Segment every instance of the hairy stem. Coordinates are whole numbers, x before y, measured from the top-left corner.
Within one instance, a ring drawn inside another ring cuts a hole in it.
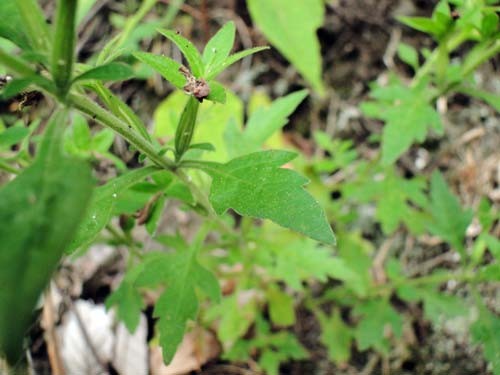
[[[154,147],[129,125],[83,95],[72,92],[68,97],[68,101],[70,105],[79,110],[100,123],[110,128],[122,136],[138,150],[145,154],[147,157],[157,165],[168,170],[174,171],[176,167],[173,161],[165,157],[158,154]]]

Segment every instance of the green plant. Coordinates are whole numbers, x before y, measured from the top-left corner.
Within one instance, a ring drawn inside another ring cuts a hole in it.
[[[329,188],[341,195],[342,199],[327,203],[327,212],[334,221],[339,244],[339,257],[358,277],[326,290],[322,297],[307,297],[307,304],[317,316],[322,328],[322,341],[328,349],[331,360],[339,364],[349,361],[351,347],[354,342],[359,350],[373,349],[386,359],[390,357],[391,349],[397,341],[401,346],[404,323],[412,319],[404,308],[395,308],[394,299],[400,299],[409,305],[422,302],[424,317],[437,326],[445,319],[460,317],[475,321],[470,327],[472,342],[482,344],[485,356],[495,374],[500,373],[497,351],[499,335],[492,333],[499,319],[486,307],[478,291],[478,284],[499,281],[498,239],[491,235],[492,225],[500,217],[497,208],[485,198],[474,211],[462,208],[440,173],[436,171],[428,178],[423,174],[408,178],[402,176],[396,163],[415,142],[424,142],[429,132],[443,137],[445,129],[436,107],[436,100],[459,93],[475,97],[497,108],[498,96],[478,88],[474,82],[474,74],[480,66],[498,53],[498,8],[496,1],[439,1],[431,18],[399,17],[400,22],[435,38],[436,49],[419,51],[403,42],[398,49],[398,57],[415,73],[410,81],[393,72],[389,72],[387,84],[373,83],[370,92],[370,100],[362,103],[361,110],[366,116],[381,120],[384,124],[381,136],[372,136],[369,142],[380,143],[381,152],[371,161],[359,160],[350,141],[331,140],[323,133],[315,134],[317,142],[327,155],[311,162],[311,167],[320,175],[340,172],[348,174]],[[409,237],[429,233],[441,239],[460,261],[455,270],[437,266],[429,275],[410,276],[396,257],[389,255],[392,241],[403,233]],[[375,208],[369,220],[371,225],[379,225],[384,235],[390,237],[378,249],[352,228],[360,228],[359,208],[365,205]],[[443,291],[441,287],[451,280],[460,283],[469,294],[463,299]],[[481,222],[481,233],[473,239],[466,239],[466,231],[474,217]],[[334,307],[330,314],[325,314],[325,305]],[[313,181],[311,189],[315,189],[317,177]],[[339,315],[339,308],[343,308],[344,316]],[[380,255],[383,263],[376,261]]]
[[[0,188],[0,351],[14,367],[22,358],[23,338],[32,320],[33,307],[63,255],[81,253],[98,239],[127,246],[130,254],[122,283],[107,299],[107,308],[114,308],[130,332],[136,330],[144,304],[143,291],[158,291],[154,314],[165,361],[171,360],[190,320],[214,328],[224,349],[223,358],[233,361],[256,360],[256,366],[270,374],[278,374],[280,362],[308,358],[308,352],[292,332],[298,305],[315,315],[321,327],[320,339],[335,365],[349,362],[353,345],[360,351],[372,351],[388,360],[395,346],[405,346],[403,331],[413,317],[413,307],[422,305],[424,317],[437,326],[443,318],[476,317],[470,329],[473,342],[484,345],[484,354],[496,374],[500,372],[498,359],[499,335],[494,332],[500,321],[483,303],[477,285],[500,280],[500,242],[491,233],[499,217],[496,207],[485,198],[475,210],[463,208],[440,172],[404,179],[395,163],[416,142],[423,142],[430,131],[443,135],[445,130],[434,104],[438,98],[456,92],[467,93],[498,107],[496,96],[473,86],[472,73],[498,51],[498,8],[493,1],[469,0],[441,1],[431,18],[400,18],[403,23],[434,36],[438,46],[432,51],[419,51],[403,43],[398,50],[399,58],[415,71],[410,83],[392,73],[387,85],[373,84],[370,100],[360,106],[365,115],[385,121],[381,137],[373,136],[369,142],[381,142],[381,156],[364,161],[350,140],[333,139],[325,132],[313,133],[319,152],[309,160],[290,151],[270,150],[284,147],[279,134],[289,117],[309,93],[303,89],[274,101],[254,93],[248,106],[215,79],[223,70],[245,56],[266,49],[262,46],[231,54],[236,31],[233,22],[224,25],[200,53],[192,43],[174,31],[166,29],[180,3],[170,7],[160,21],[140,22],[157,1],[144,1],[135,15],[127,19],[115,17],[114,22],[124,29],[88,62],[74,62],[74,30],[80,16],[73,0],[59,0],[55,26],[47,25],[37,3],[31,0],[0,1],[0,13],[9,15],[10,23],[0,23],[0,36],[11,42],[0,43],[0,66],[15,78],[1,89],[4,98],[35,88],[55,101],[55,111],[41,137],[38,130],[43,122],[0,124],[0,169],[17,177]],[[319,94],[323,90],[316,32],[323,15],[322,1],[315,2],[311,18],[303,17],[281,1],[248,1],[250,13],[270,41],[291,61]],[[177,88],[155,111],[155,127],[148,130],[137,114],[104,84],[144,75],[150,67]],[[439,267],[428,274],[411,276],[390,248],[399,235],[416,236],[426,233],[433,235],[461,259],[456,268]],[[174,200],[204,219],[192,236],[167,235],[157,230],[167,201]],[[157,30],[182,51],[187,67],[172,59],[137,50],[141,35],[153,35]],[[132,170],[109,150],[116,134],[126,139],[140,166]],[[111,160],[120,175],[99,185],[91,178],[89,165],[103,159]],[[283,20],[275,31],[269,28],[270,18],[278,9],[303,27],[290,29]],[[464,284],[469,294],[465,300],[440,288],[451,280]],[[382,245],[364,238],[361,228],[369,224],[389,239]],[[154,241],[153,252],[134,237],[134,228],[143,224]],[[481,233],[472,240],[465,235],[473,217],[481,223]],[[461,60],[449,58],[464,42],[474,42]],[[334,223],[339,247],[331,246],[335,241],[329,222]],[[361,214],[366,206],[375,210],[368,219]],[[297,56],[296,44],[312,49]],[[96,132],[93,121],[105,126]],[[29,145],[37,146],[34,158]],[[332,191],[342,198],[331,199]],[[120,216],[119,226],[111,219]],[[78,3],[82,8],[93,1]]]
[[[258,47],[231,55],[235,32],[234,23],[228,23],[209,41],[202,54],[185,38],[173,31],[159,30],[183,52],[189,68],[169,58],[141,52],[134,53],[135,57],[155,69],[175,86],[188,94],[171,143],[162,146],[149,135],[138,117],[104,86],[102,82],[128,79],[134,75],[133,70],[122,62],[115,62],[123,54],[121,49],[135,25],[127,27],[102,50],[93,66],[74,62],[75,31],[77,2],[72,0],[57,1],[57,14],[53,28],[46,24],[38,4],[30,0],[2,2],[1,9],[11,15],[16,27],[1,27],[0,34],[21,48],[22,54],[16,55],[0,49],[0,62],[15,78],[2,89],[6,99],[32,87],[57,100],[55,111],[39,146],[35,161],[25,160],[26,169],[19,170],[12,165],[22,160],[19,154],[2,162],[3,170],[19,175],[0,189],[3,223],[12,222],[2,226],[0,317],[2,323],[0,349],[10,365],[14,365],[22,358],[23,336],[31,321],[32,309],[62,255],[90,244],[104,228],[128,245],[131,252],[130,266],[122,285],[108,301],[109,305],[118,305],[118,314],[131,330],[135,329],[141,305],[140,289],[168,286],[154,307],[165,361],[170,361],[183,336],[186,322],[197,317],[199,290],[216,302],[220,299],[219,285],[212,273],[198,262],[198,254],[210,230],[216,229],[233,242],[240,242],[238,233],[228,221],[231,217],[223,214],[230,208],[245,216],[268,219],[327,244],[334,244],[333,233],[319,205],[303,188],[308,181],[293,170],[280,168],[295,157],[293,152],[275,150],[258,151],[258,146],[271,135],[268,128],[251,127],[244,132],[251,140],[245,145],[253,151],[223,163],[205,160],[199,156],[203,151],[212,151],[216,148],[208,143],[191,143],[196,128],[204,125],[197,122],[197,115],[205,100],[224,104],[226,98],[225,88],[214,80],[224,69],[246,56],[267,48]],[[147,188],[147,199],[153,207],[147,223],[148,230],[153,234],[166,198],[179,198],[207,219],[191,245],[177,237],[173,252],[141,253],[141,245],[129,235],[133,222],[118,229],[109,222],[113,216],[129,212],[140,186]],[[145,166],[129,171],[99,187],[92,180],[87,160],[100,155],[111,159],[120,170],[127,167],[108,152],[113,137],[106,129],[91,136],[87,123],[78,112],[122,136],[140,154]],[[30,131],[11,130],[6,145],[18,144]],[[275,128],[285,125],[283,119],[292,109],[275,108]],[[206,177],[197,185],[192,178],[199,178],[202,171],[213,179],[208,196]],[[139,14],[144,14],[155,2],[144,2]],[[92,90],[101,100],[102,106],[89,98]],[[63,136],[70,122],[71,129]]]

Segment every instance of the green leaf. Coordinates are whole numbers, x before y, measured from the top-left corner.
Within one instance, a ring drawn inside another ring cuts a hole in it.
[[[146,228],[148,232],[151,236],[155,236],[163,211],[165,207],[166,201],[166,195],[161,195],[152,207],[151,212],[145,224]]]
[[[396,18],[400,22],[416,30],[438,37],[446,31],[446,28],[441,24],[430,18],[420,17],[414,17],[400,16]]]
[[[215,102],[222,103],[220,104],[225,104],[226,100],[226,91],[223,85],[215,81],[209,81],[208,84],[210,88],[210,92],[206,99]]]
[[[276,325],[285,327],[293,325],[295,322],[295,318],[294,301],[293,297],[280,290],[276,285],[271,285],[267,291],[266,295],[269,303],[269,312],[271,320]]]
[[[424,84],[415,88],[409,88],[398,82],[394,82],[386,87],[377,87],[371,91],[371,96],[377,101],[363,103],[361,107],[362,111],[368,116],[380,119],[385,121],[382,137],[382,164],[389,165],[396,161],[415,141],[422,142],[425,140],[427,134],[431,128],[440,134],[444,133],[440,117],[433,106],[429,102],[429,91]]]
[[[343,281],[349,286],[358,291],[359,276],[341,259],[333,256],[332,250],[327,247],[317,245],[314,241],[304,238],[294,238],[290,241],[285,242],[277,241],[275,234],[267,245],[274,255],[273,266],[268,271],[271,276],[284,281],[287,285],[295,290],[299,291],[303,289],[303,281],[314,280],[325,282],[330,278]]]
[[[258,46],[260,47],[255,47],[241,51],[229,56],[222,64],[217,67],[213,68],[211,73],[205,76],[206,79],[210,80],[218,76],[222,71],[226,69],[233,64],[242,59],[252,54],[265,50],[270,48],[266,46]]]
[[[85,17],[89,12],[94,4],[95,4],[97,0],[80,0],[78,3],[77,9],[76,20],[76,24],[78,25],[82,22]]]
[[[22,92],[32,84],[37,85],[45,89],[50,92],[54,92],[55,88],[54,89],[53,83],[46,78],[42,76],[27,76],[27,77],[11,80],[3,89],[2,96],[5,98],[9,98],[14,96]]]
[[[305,98],[308,94],[308,90],[301,90],[288,95],[273,102],[269,108],[260,108],[253,113],[247,123],[242,133],[237,127],[229,128],[225,135],[227,147],[232,157],[244,155],[259,150],[267,139],[271,137],[274,133],[282,128],[288,121],[288,117],[295,111],[297,107]]]
[[[114,141],[115,137],[115,133],[110,129],[106,128],[98,132],[92,137],[91,142],[91,146],[90,144],[91,149],[101,153],[106,153],[112,145]]]
[[[206,76],[210,76],[211,72],[221,66],[229,55],[234,43],[235,35],[235,26],[233,21],[227,23],[209,40],[204,49],[202,58],[205,68],[204,68]]]
[[[163,351],[163,357],[166,363],[171,361],[179,344],[183,338],[187,321],[196,319],[198,308],[198,299],[195,292],[196,287],[200,288],[210,297],[214,299],[220,299],[220,289],[217,281],[211,273],[199,264],[196,258],[197,249],[195,245],[187,248],[180,248],[176,253],[170,254],[161,253],[151,261],[144,264],[144,269],[135,282],[136,287],[142,287],[165,283],[167,287],[166,291],[162,293],[155,306],[154,317],[159,318],[157,325],[159,331],[160,341]]]
[[[33,310],[41,294],[64,251],[74,236],[91,194],[92,184],[90,169],[86,162],[62,156],[61,143],[62,134],[67,117],[67,111],[59,111],[53,116],[45,133],[37,158],[33,164],[0,190],[0,239],[0,320],[0,352],[4,353],[10,363],[15,363],[22,353],[22,343],[27,329],[31,323]]]
[[[208,314],[215,315],[220,318],[217,335],[220,340],[223,344],[225,348],[229,348],[233,346],[238,339],[245,335],[245,334],[254,321],[257,309],[255,300],[253,299],[240,303],[238,302],[237,295],[235,294],[224,298],[220,304],[212,307]]]
[[[197,78],[201,78],[204,73],[204,68],[202,58],[199,52],[193,44],[188,40],[176,32],[171,30],[159,30],[160,33],[172,41],[177,46],[184,56],[188,62],[191,71],[193,75]]]
[[[271,43],[290,61],[318,93],[322,94],[324,90],[321,67],[322,63],[320,47],[316,33],[318,28],[323,24],[325,6],[323,0],[276,0],[272,1],[264,0],[248,0],[248,6],[252,19]]]
[[[465,316],[469,313],[463,299],[456,296],[439,293],[429,289],[421,291],[422,298],[424,302],[424,310],[426,318],[430,320],[435,324],[440,323],[444,317],[446,320],[459,316]]]
[[[243,104],[240,98],[228,91],[225,105],[223,106],[213,102],[205,102],[200,106],[197,121],[199,125],[196,129],[192,142],[195,143],[212,143],[217,151],[203,154],[203,159],[218,161],[228,161],[228,156],[225,145],[224,136],[225,129],[230,121],[234,121],[238,127],[242,126],[244,113],[243,108]],[[176,91],[167,97],[157,108],[154,117],[154,130],[153,134],[158,137],[164,137],[168,139],[172,139],[179,121],[181,113],[178,109],[184,107],[189,97],[182,92]]]
[[[86,151],[90,150],[91,140],[91,132],[87,122],[86,118],[78,113],[74,113],[72,120],[72,126],[71,130],[72,130],[73,141],[76,147],[81,150]]]
[[[431,202],[430,209],[432,218],[432,222],[427,226],[430,232],[448,242],[463,255],[465,255],[463,243],[466,230],[472,219],[473,215],[471,210],[463,210],[457,198],[449,189],[442,175],[437,171],[433,173],[431,181]]]
[[[150,53],[142,52],[136,52],[132,54],[139,60],[144,63],[148,65],[163,76],[166,80],[173,84],[177,88],[182,90],[186,83],[186,78],[179,70],[181,64],[168,57],[155,55]]]
[[[493,108],[498,112],[500,112],[500,96],[496,94],[486,91],[475,88],[462,85],[457,88],[458,92],[474,97],[483,101],[489,105]]]
[[[191,144],[189,148],[192,149],[197,149],[207,151],[214,151],[216,150],[213,144],[207,142],[205,143],[201,143]]]
[[[321,328],[321,334],[320,339],[323,345],[327,347],[328,351],[328,355],[331,360],[338,365],[346,363],[350,359],[353,336],[352,329],[347,326],[342,319],[339,310],[335,309],[332,315],[328,317],[320,311],[318,315]]]
[[[28,128],[23,127],[19,126],[14,126],[9,128],[8,128],[0,133],[0,149],[4,148],[8,148],[21,142],[30,132]]]
[[[73,251],[80,247],[89,245],[107,224],[110,220],[114,211],[116,203],[125,189],[151,175],[160,171],[157,167],[149,166],[129,172],[126,174],[108,181],[106,184],[97,188],[88,207],[84,218],[73,241],[70,244],[68,251]]]
[[[269,219],[284,227],[297,231],[317,240],[330,244],[336,243],[334,235],[323,211],[317,202],[302,188],[309,181],[290,169],[278,168],[295,157],[295,153],[284,151],[265,151],[243,156],[224,164],[206,162],[198,166],[213,178],[210,196],[210,200],[215,210],[219,215],[232,208],[241,215]]]
[[[380,299],[378,300],[370,300],[362,302],[356,305],[354,309],[354,314],[361,316],[361,320],[356,327],[355,332],[355,336],[359,350],[363,351],[372,348],[384,354],[388,354],[390,347],[389,341],[385,334],[386,330],[386,326],[390,326],[392,333],[395,337],[401,337],[402,333],[403,319],[392,307],[389,301]]]
[[[15,79],[9,82],[2,90],[2,98],[7,99],[11,98],[25,90],[25,89],[33,83],[31,79],[28,77],[24,78]]]
[[[106,306],[109,310],[115,304],[117,309],[117,317],[123,322],[130,333],[134,333],[140,322],[140,317],[141,311],[145,306],[144,302],[141,295],[133,285],[134,284],[126,279],[120,284],[118,289],[111,294],[106,300]]]
[[[21,48],[25,50],[31,49],[29,39],[25,32],[25,28],[23,26],[23,21],[16,5],[17,0],[2,0],[0,3],[0,14],[9,18],[0,23],[0,36],[9,40]]]
[[[492,313],[483,306],[480,309],[480,313],[479,317],[470,329],[471,333],[472,341],[477,344],[481,344],[483,348],[484,357],[489,361],[492,367],[494,375],[500,375],[500,318]]]
[[[400,43],[398,46],[398,51],[397,49],[398,56],[402,61],[411,66],[414,70],[415,71],[417,71],[419,66],[419,62],[418,53],[414,47],[405,43]]]
[[[419,211],[414,207],[426,207],[427,201],[424,192],[425,182],[421,179],[404,179],[394,174],[389,172],[386,176],[380,183],[379,187],[376,217],[380,220],[384,233],[389,234],[393,233],[398,227],[399,223],[403,222],[415,233],[419,234],[423,232],[425,228],[425,223],[427,218]],[[386,194],[389,190],[392,194]]]
[[[93,68],[92,68],[77,76],[73,80],[73,82],[88,80],[113,81],[125,80],[131,78],[134,74],[133,70],[126,64],[113,62]]]
[[[85,85],[91,88],[114,114],[123,120],[141,134],[144,139],[151,141],[151,139],[148,133],[145,125],[132,109],[115,95],[100,82],[93,82],[93,83]]]

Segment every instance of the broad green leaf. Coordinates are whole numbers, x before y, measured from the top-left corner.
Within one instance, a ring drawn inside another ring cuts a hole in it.
[[[269,219],[282,226],[299,232],[319,241],[330,244],[335,243],[335,237],[322,209],[314,199],[303,187],[309,181],[290,169],[279,168],[284,164],[292,160],[297,154],[285,151],[265,151],[247,155],[233,160],[225,164],[209,163],[200,164],[200,168],[213,178],[210,195],[210,200],[215,210],[219,215],[232,208],[241,215]]]
[[[330,135],[319,131],[318,131],[313,134],[315,141],[319,147],[327,151],[329,155],[318,158],[313,163],[313,167],[317,172],[322,173],[327,172],[331,173],[349,166],[358,156],[352,140],[332,139]]]
[[[116,203],[120,196],[126,188],[161,170],[153,166],[149,166],[129,172],[126,174],[111,180],[104,185],[96,188],[91,201],[86,211],[85,217],[81,224],[75,237],[69,246],[68,251],[73,251],[80,247],[89,245],[107,224],[110,220],[114,211]]]
[[[234,294],[224,298],[220,304],[212,307],[208,313],[210,315],[220,317],[217,335],[220,340],[226,349],[232,347],[238,339],[244,336],[255,319],[257,309],[255,299],[253,298],[241,303],[239,302],[236,294]]]
[[[300,292],[303,288],[303,281],[316,280],[325,282],[330,278],[343,281],[350,287],[357,291],[360,289],[358,286],[360,282],[358,275],[341,259],[333,256],[331,249],[327,247],[319,246],[312,240],[305,238],[298,238],[295,234],[288,239],[282,240],[275,231],[268,233],[269,239],[264,248],[268,248],[273,256],[272,261],[272,266],[269,267],[269,274],[274,277],[285,282],[291,288]]]
[[[218,76],[222,71],[226,69],[233,64],[242,59],[250,55],[264,50],[269,49],[269,47],[265,46],[258,46],[260,47],[255,47],[241,51],[229,56],[222,64],[217,67],[213,68],[211,73],[205,76],[206,79],[210,80]]]
[[[390,347],[389,341],[386,335],[386,327],[389,326],[393,335],[398,338],[402,335],[403,318],[397,313],[387,300],[380,299],[378,300],[370,300],[362,302],[356,305],[354,309],[354,314],[362,318],[355,329],[355,336],[359,350],[363,351],[372,348],[384,354],[388,354]]]
[[[196,258],[197,249],[195,245],[187,248],[180,248],[175,253],[161,254],[150,262],[146,262],[142,272],[135,281],[136,287],[152,286],[156,284],[167,284],[167,289],[161,295],[155,306],[154,316],[159,319],[157,325],[164,359],[167,363],[171,361],[177,349],[183,338],[187,321],[196,319],[198,308],[198,299],[195,292],[195,288],[200,288],[211,298],[220,299],[220,289],[217,281],[211,273],[199,264]]]
[[[426,318],[430,320],[435,324],[438,324],[443,318],[450,319],[459,316],[466,316],[468,313],[468,309],[464,303],[463,299],[459,297],[436,292],[430,289],[421,290],[421,295],[424,302],[424,310]]]
[[[393,233],[401,222],[405,223],[413,232],[419,234],[423,232],[425,228],[426,217],[414,207],[425,207],[427,202],[424,194],[425,184],[423,180],[415,178],[410,180],[401,178],[389,172],[388,174],[380,184],[380,191],[377,198],[377,208],[376,217],[380,220],[384,233],[389,234]],[[386,193],[391,191],[391,195]]]
[[[133,70],[127,65],[122,63],[117,63],[113,62],[93,68],[92,68],[77,76],[73,80],[73,82],[88,80],[111,81],[125,80],[131,78],[134,74]]]
[[[0,149],[4,148],[9,148],[12,146],[17,144],[23,140],[30,133],[28,128],[23,127],[19,126],[14,126],[9,128],[8,128],[0,133]]]
[[[31,49],[30,46],[29,40],[25,33],[25,29],[23,26],[23,22],[18,9],[16,5],[17,0],[2,0],[0,3],[0,15],[9,18],[3,20],[0,24],[0,36],[9,40],[18,46],[23,49]]]
[[[46,131],[35,162],[12,181],[0,189],[0,254],[0,352],[6,355],[9,362],[15,363],[23,351],[22,345],[25,334],[32,321],[33,309],[57,264],[74,235],[78,225],[82,218],[91,194],[92,184],[90,169],[86,162],[66,157],[61,152],[61,142],[62,134],[67,117],[67,111],[59,111],[52,118]]]
[[[410,285],[403,285],[397,289],[398,296],[404,300],[410,302],[423,301],[425,317],[436,325],[445,320],[451,319],[460,316],[467,316],[469,313],[469,309],[464,303],[463,299],[457,296],[446,294],[436,291],[435,286],[421,287],[414,287]]]
[[[212,301],[217,303],[221,303],[221,289],[218,280],[214,274],[207,269],[196,262],[193,267],[193,273],[194,281],[198,288]]]
[[[474,343],[482,345],[484,356],[491,364],[494,375],[500,375],[500,318],[496,315],[492,313],[483,306],[481,305],[479,317],[474,324],[470,327],[472,340]]]
[[[287,122],[289,117],[308,94],[307,90],[301,90],[288,95],[273,102],[269,108],[261,108],[255,111],[251,116],[242,132],[236,127],[231,127],[227,129],[225,136],[227,147],[230,152],[231,157],[241,156],[259,150],[267,139],[269,139],[274,133],[282,128]]]
[[[177,88],[182,90],[186,83],[186,78],[179,70],[181,64],[170,58],[164,56],[160,56],[149,53],[143,52],[136,52],[132,54],[140,61],[148,65],[163,76],[166,80],[173,84]]]
[[[135,282],[144,270],[146,266],[152,263],[157,259],[160,259],[164,255],[156,252],[150,252],[145,255],[141,262],[128,269],[122,281],[117,289],[107,297],[105,304],[108,310],[114,307],[116,308],[117,317],[125,324],[130,333],[134,333],[140,322],[140,318],[141,310],[146,306],[137,287],[136,289]]]
[[[252,19],[262,31],[266,37],[297,69],[319,94],[325,93],[322,78],[322,64],[320,46],[316,33],[318,28],[322,26],[325,6],[323,0],[276,0],[272,1],[266,0],[248,0],[248,6]]]
[[[353,336],[352,329],[347,326],[342,319],[339,310],[335,309],[333,313],[329,318],[323,312],[319,312],[318,316],[321,327],[321,342],[325,345],[328,350],[328,356],[334,363],[339,364],[345,363],[350,359]]]
[[[420,142],[424,141],[429,130],[433,129],[439,134],[443,134],[443,128],[440,117],[433,106],[429,102],[429,92],[425,85],[414,88],[409,88],[398,82],[394,82],[386,87],[377,87],[371,91],[371,95],[376,101],[362,103],[361,110],[368,116],[385,121],[382,137],[382,164],[389,165],[396,161],[415,141]]]
[[[171,30],[159,30],[160,33],[172,41],[179,49],[187,60],[192,73],[196,78],[201,78],[204,74],[204,68],[202,58],[199,52],[195,46],[187,39],[182,36],[176,32]]]
[[[428,226],[430,232],[448,242],[464,256],[464,249],[463,242],[465,238],[465,232],[473,217],[471,210],[463,210],[457,198],[449,189],[442,175],[437,171],[433,173],[431,181],[431,203],[430,208],[432,219]]]
[[[202,57],[205,73],[206,76],[210,76],[211,72],[219,67],[226,59],[229,55],[234,43],[235,33],[235,26],[233,21],[227,23],[209,40],[204,49]]]
[[[279,326],[284,326],[284,327],[293,325],[295,322],[295,318],[294,301],[293,297],[282,291],[276,285],[271,285],[266,294],[269,305],[269,312],[271,320],[273,323]]]
[[[279,332],[275,334],[269,333],[266,335],[268,338],[265,343],[265,345],[258,345],[257,347],[261,352],[258,362],[259,366],[264,370],[266,374],[273,375],[279,375],[279,368],[281,363],[308,358],[308,354],[301,344],[300,344],[295,335],[294,335],[289,332]]]
[[[338,242],[343,245],[338,248],[340,258],[348,268],[357,275],[357,283],[352,286],[353,282],[351,281],[346,285],[352,289],[352,290],[357,291],[360,296],[365,296],[368,290],[372,287],[373,281],[371,270],[373,259],[374,245],[369,241],[365,240],[359,232],[354,231],[344,232],[345,233],[340,232]]]
[[[134,287],[132,283],[126,279],[123,280],[118,289],[111,294],[106,300],[106,306],[108,309],[115,305],[117,309],[117,316],[119,320],[123,321],[123,322],[130,333],[134,333],[139,324],[141,311],[145,306],[143,299],[138,290]]]

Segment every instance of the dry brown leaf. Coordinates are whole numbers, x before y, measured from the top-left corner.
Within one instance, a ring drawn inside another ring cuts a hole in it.
[[[199,370],[201,366],[219,355],[221,348],[214,335],[208,331],[198,328],[186,334],[172,361],[168,366],[164,364],[161,348],[158,345],[151,349],[150,360],[150,369],[152,375],[180,375]]]

